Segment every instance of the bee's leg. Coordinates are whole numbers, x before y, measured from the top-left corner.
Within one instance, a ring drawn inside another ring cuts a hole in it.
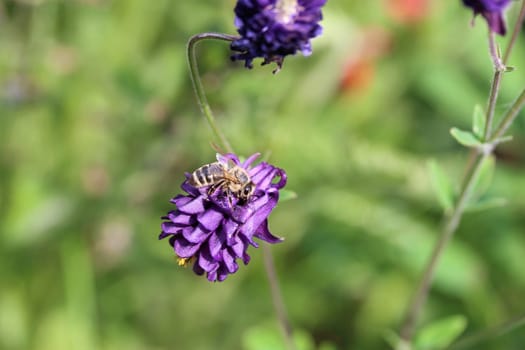
[[[223,182],[221,181],[218,182],[210,186],[207,192],[208,196],[210,196],[214,193],[215,193],[217,189],[223,186]]]
[[[230,208],[231,209],[233,209],[233,202],[232,198],[233,194],[229,188],[227,186],[226,190],[228,201]]]

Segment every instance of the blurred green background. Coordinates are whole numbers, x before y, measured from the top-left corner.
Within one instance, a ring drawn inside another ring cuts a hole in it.
[[[162,215],[173,207],[167,201],[179,192],[184,173],[214,159],[210,132],[194,100],[185,59],[185,43],[192,34],[209,31],[233,33],[233,1],[117,0],[0,0],[0,349],[159,349],[283,349],[264,270],[261,250],[251,248],[252,261],[222,283],[213,284],[177,265],[167,241],[157,241]],[[474,104],[485,104],[492,74],[487,51],[485,22],[480,18],[470,27],[472,14],[457,1],[405,0],[356,1],[330,0],[324,10],[324,35],[313,41],[314,55],[288,57],[281,72],[273,76],[271,65],[247,70],[239,63],[230,63],[228,45],[220,42],[200,43],[198,53],[203,82],[216,115],[237,153],[271,152],[271,162],[288,171],[288,188],[298,193],[298,199],[280,203],[271,216],[271,231],[287,240],[272,248],[288,312],[304,349],[386,349],[386,331],[396,330],[439,229],[442,212],[433,194],[426,163],[435,158],[453,179],[460,179],[468,153],[448,135],[451,126],[469,129]],[[465,334],[472,334],[525,313],[525,123],[521,116],[512,129],[514,140],[499,147],[494,182],[485,196],[505,197],[509,205],[488,211],[467,213],[439,269],[421,324],[452,315],[464,315],[468,323]],[[505,76],[497,111],[501,115],[525,85],[525,42],[522,35],[510,62],[518,70]],[[477,349],[522,349],[525,343],[524,328],[471,347]],[[516,1],[507,14],[513,24],[518,6]]]

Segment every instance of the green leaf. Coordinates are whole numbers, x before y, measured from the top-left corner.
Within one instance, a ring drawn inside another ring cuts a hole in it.
[[[298,198],[296,192],[289,190],[280,190],[279,193],[279,201],[281,202],[290,200]]]
[[[486,126],[486,119],[485,114],[482,107],[480,105],[476,105],[474,109],[473,118],[473,122],[472,129],[475,136],[480,139],[483,139],[484,137],[485,130]]]
[[[481,141],[471,132],[462,130],[459,129],[454,127],[450,131],[451,135],[455,138],[457,142],[465,146],[470,147],[478,147],[482,145]]]
[[[247,330],[242,337],[243,349],[248,350],[287,350],[288,348],[287,344],[278,328],[273,324],[260,324]],[[298,350],[314,350],[316,347],[312,336],[308,333],[300,329],[294,331],[292,338],[293,338],[294,348]]]
[[[394,331],[389,329],[384,332],[383,337],[388,344],[389,344],[392,349],[398,349],[402,348],[403,339]]]
[[[415,350],[426,350],[443,349],[450,345],[465,329],[467,324],[466,318],[462,314],[449,317],[433,322],[422,329],[418,334],[415,340]]]
[[[435,192],[437,199],[441,206],[445,211],[449,210],[453,207],[454,203],[454,192],[451,184],[448,178],[442,169],[439,165],[435,160],[429,160],[427,164],[430,174],[432,186]]]

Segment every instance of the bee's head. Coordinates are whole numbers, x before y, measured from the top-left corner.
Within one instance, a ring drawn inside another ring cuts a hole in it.
[[[245,201],[248,200],[255,190],[256,187],[255,184],[251,181],[242,187],[239,198]]]

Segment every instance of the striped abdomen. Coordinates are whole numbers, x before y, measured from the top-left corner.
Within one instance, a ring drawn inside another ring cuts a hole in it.
[[[202,187],[206,186],[213,185],[224,178],[225,170],[223,164],[217,162],[204,165],[193,172],[189,181],[190,185],[197,187]]]

